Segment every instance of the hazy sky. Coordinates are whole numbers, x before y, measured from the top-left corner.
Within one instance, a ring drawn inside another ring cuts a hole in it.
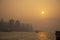
[[[0,5],[1,3],[0,8],[0,18],[4,18],[4,20],[8,20],[12,18],[16,20],[18,19],[19,20],[24,23],[26,23],[33,24],[33,28],[36,29],[44,31],[45,31],[49,30],[47,31],[53,30],[57,30],[55,29],[60,30],[58,29],[60,26],[60,0],[0,0]],[[41,11],[44,11],[45,13],[43,16],[41,13]]]

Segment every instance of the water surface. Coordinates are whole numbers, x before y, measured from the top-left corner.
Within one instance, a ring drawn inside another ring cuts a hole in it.
[[[56,39],[52,36],[54,35],[49,34],[45,32],[38,32],[40,33],[32,32],[0,32],[0,40],[54,40]]]

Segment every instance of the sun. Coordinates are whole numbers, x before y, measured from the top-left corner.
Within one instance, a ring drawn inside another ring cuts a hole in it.
[[[45,14],[44,10],[43,12],[42,10],[41,14]]]

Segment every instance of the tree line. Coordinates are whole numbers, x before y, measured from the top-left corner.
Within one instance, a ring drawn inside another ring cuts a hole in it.
[[[7,22],[5,22],[2,18],[0,21],[0,32],[32,32],[32,25],[28,24],[20,23],[20,21],[19,20],[13,21],[15,20],[11,19]]]

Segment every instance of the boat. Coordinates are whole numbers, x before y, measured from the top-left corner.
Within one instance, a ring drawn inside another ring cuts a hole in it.
[[[37,33],[39,33],[39,31],[34,31]]]

